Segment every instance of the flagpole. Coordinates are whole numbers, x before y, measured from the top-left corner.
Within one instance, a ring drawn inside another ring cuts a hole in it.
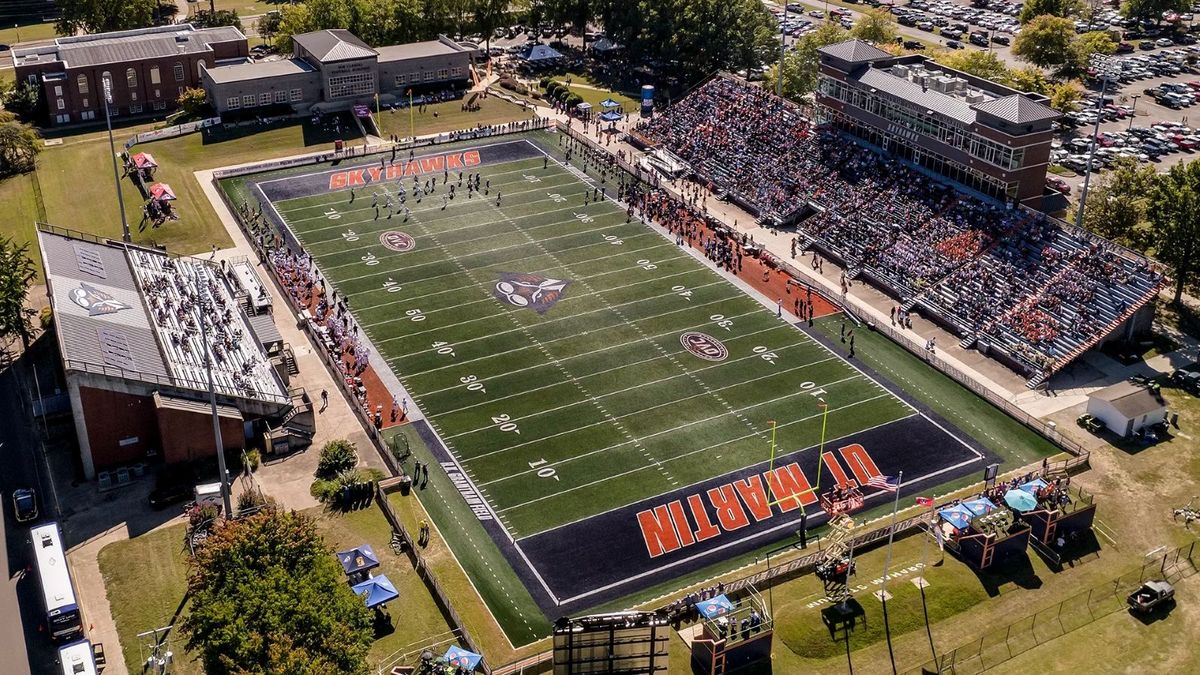
[[[927,583],[924,576],[928,568],[927,561],[927,557],[929,545],[929,539],[934,537],[932,530],[936,525],[936,521],[932,518],[935,506],[931,505],[927,517],[926,525],[931,529],[923,543],[921,580],[922,578],[922,582],[919,586],[922,602],[923,612],[929,643],[935,664],[937,660],[937,654],[932,635],[928,614],[925,592],[925,587]]]
[[[898,505],[903,476],[903,472],[899,471],[897,478],[893,510],[885,558],[880,597],[882,604],[886,639],[890,658],[893,675],[897,673],[887,614],[887,584],[892,552],[892,547],[897,519]]]
[[[408,93],[409,95],[410,125],[410,136],[415,142],[415,127],[413,107],[413,99],[412,90],[410,86]]]

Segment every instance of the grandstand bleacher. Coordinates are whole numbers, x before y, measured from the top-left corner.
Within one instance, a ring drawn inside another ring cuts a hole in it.
[[[963,347],[980,346],[1029,377],[1032,388],[1110,335],[1154,299],[1165,279],[1157,263],[1035,211],[979,197],[826,127],[809,123],[792,104],[734,77],[721,74],[695,89],[665,112],[638,126],[634,133],[643,145],[664,147],[692,165],[698,179],[731,196],[758,216],[785,220],[789,214],[815,213],[797,223],[799,238],[842,264],[852,277],[861,275],[910,307],[920,305],[938,321],[963,337]]]

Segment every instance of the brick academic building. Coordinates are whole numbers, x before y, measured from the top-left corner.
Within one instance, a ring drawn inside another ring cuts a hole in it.
[[[38,85],[51,127],[104,119],[103,80],[110,80],[113,99],[109,113],[114,117],[159,113],[173,108],[184,89],[201,86],[202,73],[219,62],[249,57],[246,37],[235,27],[197,29],[186,23],[127,31],[59,38],[50,45],[14,49],[12,54],[17,81]]]
[[[1045,96],[1023,93],[1000,84],[941,66],[921,55],[894,56],[862,41],[850,40],[820,49],[819,83],[816,98],[819,117],[847,133],[986,195],[1040,208],[1052,141],[1052,124],[1061,114],[1047,106]]]

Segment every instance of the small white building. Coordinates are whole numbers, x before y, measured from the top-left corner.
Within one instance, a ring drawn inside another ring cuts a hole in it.
[[[1139,431],[1144,427],[1164,422],[1167,416],[1166,403],[1159,394],[1150,390],[1147,386],[1126,381],[1096,391],[1089,396],[1087,412],[1102,422],[1113,432],[1123,437],[1128,437]]]

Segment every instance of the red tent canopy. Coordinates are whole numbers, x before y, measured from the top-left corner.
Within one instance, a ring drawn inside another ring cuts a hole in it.
[[[154,167],[158,166],[151,154],[147,153],[138,153],[132,156],[132,161],[136,168],[141,169]]]
[[[161,183],[156,183],[149,187],[150,194],[156,199],[162,201],[175,200],[176,196],[169,184]]]

